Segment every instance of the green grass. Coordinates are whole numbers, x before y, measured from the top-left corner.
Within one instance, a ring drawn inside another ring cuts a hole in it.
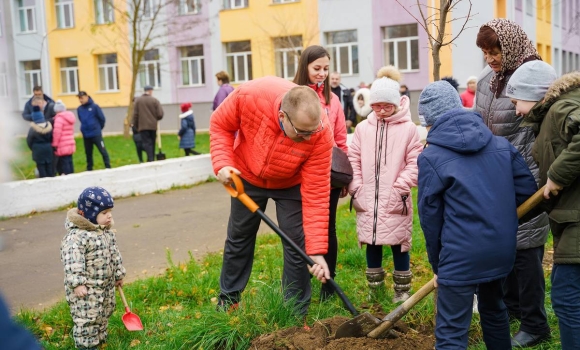
[[[253,271],[239,310],[229,314],[215,312],[216,298],[219,292],[219,277],[222,260],[221,252],[210,254],[198,261],[192,258],[186,262],[174,264],[168,254],[169,267],[164,276],[139,280],[126,286],[125,291],[133,312],[140,316],[145,328],[145,332],[127,332],[121,321],[123,310],[118,297],[118,308],[110,320],[109,328],[108,349],[248,349],[251,341],[256,336],[292,326],[301,326],[303,321],[292,315],[292,305],[284,304],[280,287],[282,252],[280,240],[275,234],[258,236]],[[363,303],[368,303],[368,291],[364,275],[365,265],[364,251],[358,248],[355,226],[355,214],[349,212],[347,205],[342,205],[338,213],[339,257],[336,280],[359,310]],[[65,300],[42,313],[24,310],[15,317],[37,336],[45,349],[68,349],[74,347],[71,335],[72,322]],[[425,251],[425,246],[415,210],[411,264],[414,273],[413,290],[417,289],[433,277]],[[313,301],[309,309],[308,322],[340,315],[350,317],[348,312],[336,297],[324,303],[319,302],[320,283],[313,281]],[[425,326],[432,327],[434,323],[433,299],[430,295],[405,316],[404,321],[413,327]],[[553,337],[552,342],[534,349],[560,349],[557,322],[547,296],[547,310]],[[477,315],[474,315],[470,335],[470,349],[484,349]],[[385,311],[391,311],[395,307],[390,301],[393,293],[388,288],[386,297],[380,302]],[[390,249],[385,249],[385,267],[389,272],[393,269]],[[513,323],[512,331],[516,330],[518,325]]]
[[[139,164],[134,143],[132,138],[126,138],[121,135],[104,137],[105,144],[110,157],[110,161],[113,168],[131,164]],[[14,180],[22,180],[35,178],[34,172],[36,165],[32,159],[32,154],[26,143],[26,138],[18,138],[16,142],[17,156],[11,164],[13,177]],[[176,135],[167,134],[163,134],[162,139],[163,153],[165,153],[167,158],[175,158],[184,156],[184,151],[179,148],[179,141]],[[86,171],[86,160],[84,144],[82,137],[75,138],[76,144],[76,151],[73,157],[73,161],[75,173]],[[196,151],[203,153],[209,153],[209,133],[196,133]],[[95,146],[93,152],[94,170],[104,169],[104,165],[102,157]],[[147,156],[143,153],[144,161]]]

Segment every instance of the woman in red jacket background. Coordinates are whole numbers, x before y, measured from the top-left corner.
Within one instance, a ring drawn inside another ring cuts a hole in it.
[[[342,105],[338,97],[330,89],[329,76],[330,56],[327,50],[321,46],[313,45],[306,48],[301,54],[296,74],[294,78],[293,82],[299,85],[306,85],[312,88],[316,92],[319,97],[322,109],[327,114],[334,138],[334,144],[344,151],[347,155],[348,151],[346,142],[347,138],[346,121]],[[328,265],[332,279],[334,278],[337,259],[338,245],[336,233],[336,215],[339,197],[343,197],[347,194],[346,189],[340,188],[332,188],[330,194],[330,198],[328,236],[328,252],[324,257]],[[325,300],[329,298],[333,295],[334,291],[330,284],[323,284],[321,289],[320,296],[321,300]]]

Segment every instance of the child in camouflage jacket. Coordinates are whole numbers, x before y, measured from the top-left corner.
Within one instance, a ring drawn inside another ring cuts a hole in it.
[[[115,233],[111,228],[113,221],[112,217],[113,199],[105,189],[100,187],[89,187],[82,192],[78,200],[78,208],[69,209],[65,225],[67,232],[61,243],[61,260],[64,266],[65,276],[64,280],[66,297],[74,323],[73,336],[77,349],[96,349],[98,345],[106,341],[108,320],[115,308],[115,286],[122,286],[126,271],[122,264],[122,259],[116,243]]]

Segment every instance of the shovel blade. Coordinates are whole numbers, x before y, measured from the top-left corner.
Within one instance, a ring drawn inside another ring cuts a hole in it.
[[[377,326],[381,324],[381,320],[367,312],[365,312],[345,322],[338,327],[335,333],[334,339],[350,337],[364,337],[370,332],[376,328]]]
[[[143,330],[143,326],[141,321],[139,317],[135,314],[131,312],[127,312],[122,316],[122,320],[125,326],[128,331],[138,331]]]

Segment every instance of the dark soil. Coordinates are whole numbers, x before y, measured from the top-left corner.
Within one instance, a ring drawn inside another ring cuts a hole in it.
[[[420,350],[433,349],[435,341],[433,334],[432,326],[422,328],[420,331],[409,328],[405,323],[398,322],[391,333],[395,335],[396,339],[372,339],[367,337],[357,338],[351,338],[333,339],[333,335],[336,329],[343,323],[349,319],[345,317],[335,317],[318,321],[308,330],[301,327],[295,327],[278,331],[270,334],[262,335],[252,341],[250,350],[318,350],[322,349],[331,350],[359,350],[385,349],[400,350],[407,349]]]

